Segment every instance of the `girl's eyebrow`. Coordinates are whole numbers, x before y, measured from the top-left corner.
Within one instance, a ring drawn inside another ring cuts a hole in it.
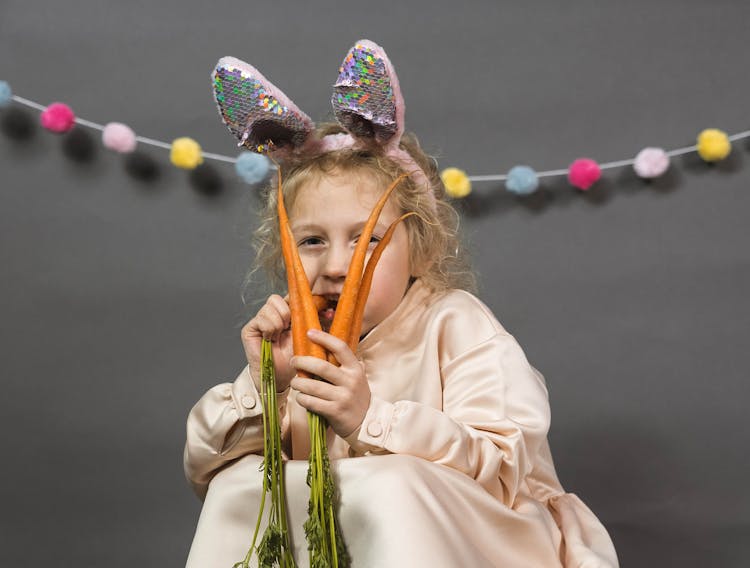
[[[298,225],[292,223],[291,228],[293,232],[320,232],[323,230],[322,227],[314,223],[305,223]]]
[[[292,222],[291,227],[292,231],[296,233],[302,232],[303,233],[311,232],[316,233],[325,232],[325,228],[313,222],[308,223],[304,223],[296,225]],[[366,224],[366,220],[352,224],[349,229],[352,232],[361,231]],[[383,233],[386,230],[386,226],[378,220],[375,230]]]

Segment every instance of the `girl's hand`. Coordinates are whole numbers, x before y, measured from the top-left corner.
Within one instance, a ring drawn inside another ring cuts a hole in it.
[[[371,394],[365,372],[364,363],[359,360],[345,342],[327,333],[316,330],[308,330],[308,337],[334,355],[340,366],[338,367],[326,361],[310,356],[294,356],[291,362],[293,367],[325,380],[296,377],[291,382],[291,386],[299,391],[297,401],[303,407],[324,417],[339,436],[345,437],[352,433],[362,422],[369,407]]]
[[[295,373],[294,369],[290,365],[290,360],[293,354],[292,337],[290,332],[291,312],[288,304],[281,296],[273,294],[269,297],[265,304],[258,312],[242,329],[241,338],[252,377],[260,392],[261,342],[263,338],[271,340],[276,374],[277,391],[281,392],[286,389]]]

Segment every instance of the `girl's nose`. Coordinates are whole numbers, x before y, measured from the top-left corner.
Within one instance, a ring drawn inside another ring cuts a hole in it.
[[[344,278],[347,273],[352,251],[347,247],[331,247],[326,255],[324,267],[324,275],[329,278],[334,279]]]

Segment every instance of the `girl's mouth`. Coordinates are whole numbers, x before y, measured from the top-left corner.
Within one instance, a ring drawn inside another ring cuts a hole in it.
[[[318,313],[322,329],[326,332],[330,330],[335,314],[338,301],[338,297],[326,297],[326,302],[319,309]]]

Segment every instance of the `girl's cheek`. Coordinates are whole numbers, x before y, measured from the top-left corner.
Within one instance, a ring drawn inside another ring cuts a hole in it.
[[[310,282],[311,286],[316,277],[316,264],[313,259],[306,256],[301,256],[302,264],[309,282]]]

